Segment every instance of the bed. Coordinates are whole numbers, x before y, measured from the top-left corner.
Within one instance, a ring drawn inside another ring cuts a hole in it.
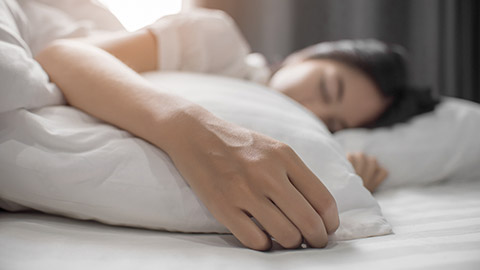
[[[0,212],[0,269],[14,270],[19,269],[229,269],[437,269],[478,269],[480,260],[480,181],[457,182],[452,181],[430,186],[402,188],[382,191],[375,195],[382,208],[384,214],[393,227],[395,234],[354,240],[332,242],[324,249],[310,249],[284,250],[276,243],[270,252],[261,252],[245,249],[231,234],[190,234],[165,232],[109,226],[90,221],[80,221],[34,212],[14,213]]]
[[[102,188],[108,190],[108,181],[95,185],[96,189],[84,189],[73,182],[57,190],[73,189],[76,194],[59,197],[55,191],[47,194],[55,202],[37,201],[39,209],[79,219],[91,219],[96,214],[103,223],[79,220],[32,211],[0,212],[0,269],[246,269],[318,269],[324,267],[331,269],[477,269],[480,264],[480,181],[478,166],[480,146],[475,143],[479,128],[480,110],[478,105],[463,100],[447,99],[433,112],[391,129],[345,131],[334,136],[345,150],[365,152],[379,157],[391,173],[374,197],[381,209],[381,213],[369,214],[366,219],[384,218],[388,224],[368,224],[375,236],[355,235],[359,239],[345,240],[332,238],[325,249],[300,248],[295,250],[285,250],[275,241],[271,251],[261,252],[245,248],[233,235],[226,233],[185,233],[108,225],[104,223],[120,224],[103,212],[95,213],[86,208],[60,207],[62,202],[70,202],[87,197],[86,193]],[[204,89],[189,97],[200,97],[211,111],[229,113],[234,105],[228,99],[239,101],[252,110],[269,106],[255,106],[252,97],[258,100],[262,91],[258,86],[243,81],[199,74],[157,74],[143,75],[152,82],[172,86],[177,92],[192,93],[192,89]],[[78,134],[100,124],[82,113],[63,106],[53,106],[21,114],[43,120],[42,128],[55,135],[63,134],[62,129],[71,131],[80,127],[87,128],[73,133]],[[48,149],[48,144],[42,139],[43,129],[27,132],[33,125],[12,125],[15,132],[0,132],[0,150],[9,150],[8,143],[14,141],[25,144],[25,148],[11,153],[30,153],[30,155],[16,155],[17,162],[4,166],[12,158],[0,152],[0,164],[4,174],[19,171],[11,168],[23,160],[39,160],[30,149]],[[180,192],[183,209],[193,209],[187,216],[199,219],[183,229],[204,230],[204,216],[192,213],[203,212],[194,203],[194,195]],[[123,139],[138,140],[104,125],[92,132],[98,134],[104,129],[109,131],[109,141],[118,136]],[[178,218],[176,210],[165,216],[172,221],[176,221],[173,228],[179,228],[187,223]],[[339,201],[357,201],[356,196],[349,197],[333,190]],[[31,135],[22,140],[18,134],[36,134],[36,144],[29,144]],[[205,97],[209,90],[217,98],[227,91],[221,102]],[[35,189],[33,193],[20,195],[25,199],[33,199],[41,189]],[[136,205],[131,199],[117,207],[122,209]],[[55,167],[55,172],[71,172],[73,167]],[[274,101],[271,93],[264,93],[276,109],[279,101]],[[164,209],[153,208],[154,211],[165,211],[177,205],[165,203]],[[310,157],[299,147],[299,152],[308,164]],[[13,122],[28,123],[28,118],[12,118]],[[288,121],[280,112],[273,110],[272,115]],[[49,187],[65,184],[61,177],[54,185],[47,181]],[[62,138],[53,136],[57,144],[66,145]],[[16,177],[13,182],[22,186],[23,179]],[[14,192],[6,181],[0,185]],[[91,200],[105,197],[88,194]],[[349,225],[366,222],[355,219]],[[240,121],[236,112],[231,121]],[[243,114],[251,124],[257,122]],[[386,226],[393,231],[378,230]],[[6,198],[12,194],[0,192]],[[294,106],[287,113],[294,114]],[[67,153],[69,148],[63,148],[62,153]],[[5,134],[14,134],[7,140]],[[222,230],[214,225],[212,230]],[[282,127],[278,133],[286,133]],[[126,216],[127,220],[137,219]],[[391,143],[393,137],[396,143]]]
[[[1,29],[10,39],[1,44],[0,57],[7,68],[0,75],[22,79],[5,81],[0,90],[16,94],[1,96],[0,105],[0,207],[11,211],[0,210],[0,269],[226,269],[317,269],[323,267],[334,269],[451,269],[478,269],[480,249],[480,146],[476,137],[480,130],[480,110],[479,105],[451,99],[434,113],[407,124],[373,133],[363,130],[336,135],[337,145],[322,123],[316,123],[304,109],[265,89],[243,82],[199,75],[163,75],[161,82],[178,92],[182,87],[211,110],[234,121],[262,129],[269,135],[290,141],[295,149],[331,190],[341,208],[341,226],[364,226],[346,238],[332,236],[326,249],[310,249],[284,250],[277,242],[269,253],[247,249],[231,234],[218,232],[224,230],[193,195],[177,173],[170,184],[175,192],[164,192],[175,197],[177,204],[166,205],[162,210],[172,209],[159,228],[146,222],[149,212],[144,211],[142,216],[128,215],[147,206],[145,190],[137,182],[138,194],[132,191],[135,187],[121,193],[116,192],[121,185],[112,185],[105,179],[114,179],[113,184],[118,184],[118,173],[93,181],[88,168],[104,168],[86,157],[100,146],[107,150],[120,149],[122,145],[136,146],[129,156],[156,158],[165,162],[165,171],[174,171],[165,154],[142,141],[64,105],[63,96],[32,57],[48,40],[30,39],[28,46],[23,39],[29,38],[27,29],[30,23],[16,21],[26,17],[17,14],[3,24]],[[346,151],[360,151],[376,156],[391,173],[379,192],[373,197],[366,191],[341,152],[340,144]],[[21,1],[28,16],[40,22],[51,22],[58,12],[35,2]],[[260,118],[230,111],[233,104],[241,103],[240,111],[264,108],[261,97],[270,102],[269,114],[277,120],[260,122]],[[119,168],[115,164],[146,165],[150,159],[132,158],[127,162],[96,156],[96,162],[110,162],[112,172],[134,173]],[[314,149],[330,152],[322,160],[326,165],[314,165],[322,156],[310,153],[311,142],[327,147]],[[288,138],[285,123],[303,124],[302,132]],[[203,90],[210,89],[216,98],[222,93],[224,99],[205,99],[204,91],[196,91],[203,80]],[[161,227],[188,231],[217,231],[217,233],[183,233],[162,231]],[[50,31],[65,33],[68,20],[63,16],[62,25],[56,25]],[[86,34],[88,27],[69,28],[71,36]],[[346,179],[340,187],[328,178]],[[98,141],[98,132],[108,135],[109,140]],[[106,141],[112,141],[112,136],[116,136],[118,144],[112,146]],[[358,207],[364,215],[350,214]],[[43,211],[18,211],[26,207]],[[226,94],[226,89],[244,89]],[[320,140],[313,141],[311,134],[319,135]],[[1,13],[0,20],[13,15]],[[41,16],[40,10],[46,12],[52,16]],[[277,131],[264,128],[279,126]],[[17,4],[7,0],[0,4]],[[176,76],[192,76],[186,80]],[[279,110],[284,104],[289,110]],[[301,118],[289,118],[293,113]],[[177,223],[163,226],[172,220]],[[81,149],[70,145],[84,145]],[[156,168],[151,175],[158,176]],[[147,165],[144,172],[151,173]],[[111,226],[106,224],[131,226]]]

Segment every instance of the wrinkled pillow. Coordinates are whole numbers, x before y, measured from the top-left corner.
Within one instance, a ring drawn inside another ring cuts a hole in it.
[[[49,83],[48,76],[38,63],[33,58],[32,53],[28,45],[29,29],[28,20],[16,1],[10,0],[0,1],[0,98],[0,113],[13,110],[20,108],[38,108],[43,106],[64,103],[63,97],[59,89],[54,84]]]
[[[34,56],[47,46],[47,44],[56,39],[63,38],[84,37],[98,33],[109,34],[105,31],[122,31],[124,29],[115,17],[106,9],[96,2],[89,0],[18,0],[19,5],[28,20],[28,34],[26,39],[29,47]]]
[[[455,179],[455,181],[474,180],[480,179],[480,145],[479,141],[480,127],[480,104],[461,99],[444,97],[442,102],[432,112],[416,116],[409,122],[397,124],[389,128],[380,128],[371,130],[363,129],[353,129],[336,132],[334,137],[343,147],[346,152],[362,152],[376,157],[380,164],[389,171],[389,175],[379,189],[416,184],[431,184],[442,180]]]
[[[228,233],[228,229],[215,220],[203,204],[195,195],[164,152],[143,140],[96,119],[71,107],[63,106],[54,106],[33,111],[19,110],[0,116],[0,120],[5,128],[0,129],[0,199],[49,213],[53,213],[80,219],[92,219],[109,224],[187,232],[209,232]],[[201,105],[222,118],[273,137],[290,145],[329,190],[337,201],[341,223],[334,237],[339,240],[386,234],[391,232],[391,228],[383,216],[376,201],[364,187],[340,148],[326,128],[313,114],[289,98],[260,85],[236,79],[209,75],[181,73],[149,73],[143,75],[159,89],[180,95]]]

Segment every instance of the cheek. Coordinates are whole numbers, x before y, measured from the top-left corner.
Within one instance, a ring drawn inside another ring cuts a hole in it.
[[[351,95],[346,101],[344,105],[344,111],[346,120],[353,126],[362,126],[372,121],[378,117],[383,111],[385,107],[384,104],[383,99],[377,95],[370,92],[372,91],[367,91],[367,93],[360,95]]]

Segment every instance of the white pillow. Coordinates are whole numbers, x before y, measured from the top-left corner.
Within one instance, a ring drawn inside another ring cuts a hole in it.
[[[397,124],[389,128],[380,128],[372,130],[362,129],[345,130],[335,133],[334,137],[342,145],[346,152],[362,152],[375,156],[378,160],[389,172],[389,176],[381,186],[381,189],[410,184],[428,184],[447,179],[464,180],[480,180],[480,145],[479,141],[480,127],[480,108],[479,104],[464,100],[445,97],[433,112],[428,113],[417,116],[407,123]]]
[[[63,12],[76,22],[84,22],[86,21],[95,29],[110,31],[114,31],[125,30],[125,29],[120,22],[110,10],[97,0],[64,0],[60,1],[56,0],[17,0],[22,7],[24,7],[30,3],[36,3],[57,9]],[[54,18],[51,18],[53,24]]]
[[[36,108],[48,105],[59,104],[63,103],[63,96],[57,87],[53,84],[49,83],[48,76],[38,63],[33,59],[32,54],[27,44],[28,32],[28,20],[23,12],[16,2],[12,0],[0,1],[0,104],[0,113],[20,108]]]
[[[26,40],[34,56],[44,48],[47,44],[56,39],[63,38],[85,37],[91,35],[100,30],[120,31],[124,29],[115,17],[107,10],[101,6],[89,0],[20,0],[19,4],[28,20],[28,37]]]
[[[82,219],[93,219],[110,224],[188,232],[229,232],[224,226],[217,222],[179,174],[168,156],[162,151],[141,139],[133,137],[127,132],[101,122],[71,107],[57,106],[43,108],[32,112],[20,110],[0,116],[3,128],[0,132],[0,198],[42,211]],[[379,206],[371,195],[363,186],[361,181],[326,128],[315,116],[298,104],[286,97],[260,85],[241,80],[210,75],[173,73],[151,73],[144,76],[160,89],[176,93],[202,105],[221,118],[266,134],[289,144],[327,187],[336,199],[340,213],[341,225],[334,238],[349,239],[391,233],[391,228],[382,215]]]

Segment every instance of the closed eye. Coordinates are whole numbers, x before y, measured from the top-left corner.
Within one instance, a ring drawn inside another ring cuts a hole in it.
[[[322,73],[320,80],[320,93],[325,102],[325,103],[329,104],[332,100],[332,96],[331,98],[330,93],[328,90],[326,80],[326,76]],[[342,101],[344,93],[344,81],[342,77],[338,76],[337,79],[337,93],[336,100],[339,104]]]
[[[344,87],[345,89],[344,81],[342,77],[338,76],[337,83],[338,83],[337,96],[337,100],[339,103],[342,99],[344,94]]]
[[[329,104],[331,102],[331,98],[328,92],[328,91],[326,83],[325,75],[323,74],[322,73],[320,80],[320,93],[322,97],[325,102],[325,103]]]

